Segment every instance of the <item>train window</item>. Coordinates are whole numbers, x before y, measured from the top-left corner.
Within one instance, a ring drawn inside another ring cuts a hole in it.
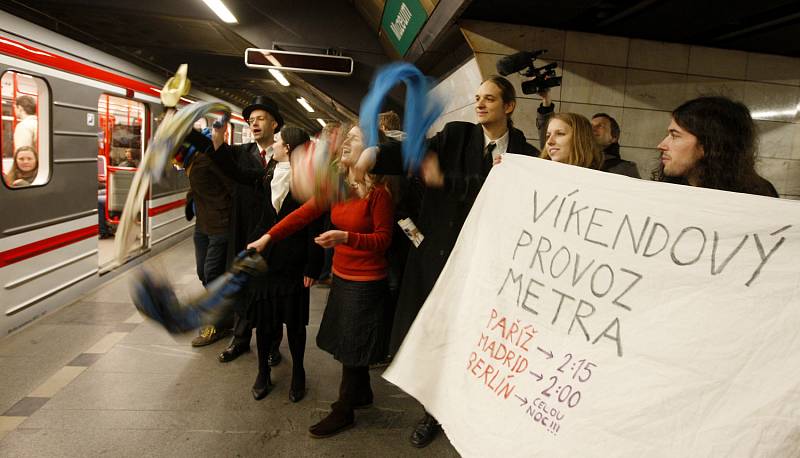
[[[2,146],[2,166],[3,181],[8,188],[20,188],[45,185],[50,178],[50,92],[46,81],[41,78],[14,71],[5,71],[0,78],[2,109],[2,123],[0,123],[0,135]]]
[[[143,146],[143,122],[145,115],[145,107],[143,103],[125,98],[105,94],[100,96],[98,106],[100,136],[103,140],[99,146],[99,155],[106,156],[109,166],[118,167],[137,168],[142,158]]]

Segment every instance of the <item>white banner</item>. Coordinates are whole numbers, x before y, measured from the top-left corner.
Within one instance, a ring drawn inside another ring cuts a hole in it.
[[[798,202],[645,181],[508,154],[488,178],[464,226],[451,257],[385,377],[418,399],[441,423],[456,449],[465,456],[648,456],[800,456],[800,207]]]

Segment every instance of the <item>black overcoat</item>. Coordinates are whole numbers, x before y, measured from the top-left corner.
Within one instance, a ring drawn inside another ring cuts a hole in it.
[[[466,218],[490,169],[486,167],[483,155],[484,145],[484,135],[482,126],[466,122],[450,122],[428,142],[428,149],[437,153],[441,169],[445,177],[445,185],[441,188],[426,187],[423,192],[422,201],[418,218],[414,222],[425,238],[419,247],[410,249],[405,270],[393,326],[390,350],[392,354],[396,352],[436,281],[448,258]],[[380,174],[394,174],[403,173],[399,144],[382,144],[373,173]],[[528,143],[520,130],[511,128],[507,153],[538,156],[538,150]]]

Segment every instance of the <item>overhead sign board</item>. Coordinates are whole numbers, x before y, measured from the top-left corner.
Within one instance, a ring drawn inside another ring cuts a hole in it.
[[[246,48],[245,53],[245,65],[250,68],[274,69],[283,71],[287,71],[345,76],[351,75],[353,71],[353,58],[341,56],[284,51],[254,48]]]
[[[402,56],[404,56],[427,20],[428,16],[426,10],[418,0],[388,0],[385,5],[382,20],[382,28],[384,33],[395,49]]]

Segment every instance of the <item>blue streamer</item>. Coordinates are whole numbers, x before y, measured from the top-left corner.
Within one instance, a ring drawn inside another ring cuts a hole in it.
[[[406,84],[405,112],[403,126],[407,136],[402,145],[402,152],[405,166],[407,170],[416,170],[421,162],[425,153],[424,149],[427,131],[443,111],[443,104],[429,93],[429,80],[413,65],[406,62],[396,62],[381,68],[374,78],[369,92],[362,102],[360,110],[360,126],[363,133],[366,137],[366,146],[376,146],[378,141],[378,116],[386,96],[393,87],[402,82]]]

